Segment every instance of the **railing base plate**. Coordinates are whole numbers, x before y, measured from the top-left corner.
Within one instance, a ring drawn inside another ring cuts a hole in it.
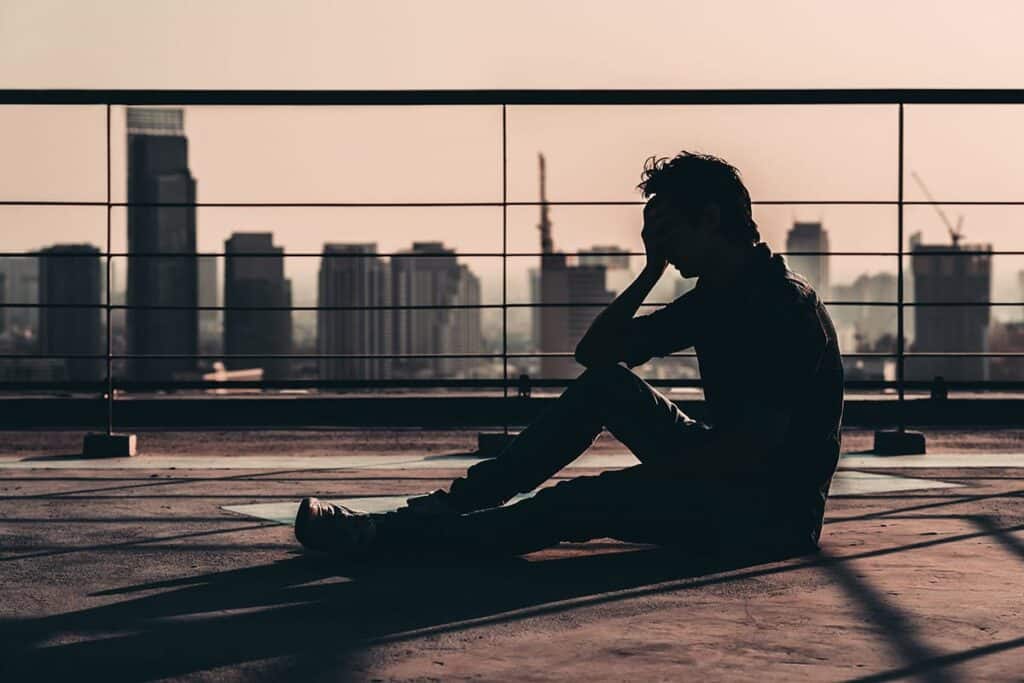
[[[84,438],[82,455],[86,458],[129,457],[137,455],[137,440],[135,434],[121,433],[88,433]]]
[[[923,433],[914,431],[898,430],[877,430],[874,434],[874,447],[873,452],[878,455],[909,455],[926,454],[926,440]]]

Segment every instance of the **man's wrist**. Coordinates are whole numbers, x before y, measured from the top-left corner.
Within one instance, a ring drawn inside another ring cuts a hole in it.
[[[662,275],[667,267],[667,262],[655,263],[648,261],[643,268],[642,275],[658,278]]]

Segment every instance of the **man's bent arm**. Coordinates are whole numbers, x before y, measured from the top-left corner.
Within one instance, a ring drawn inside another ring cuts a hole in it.
[[[586,368],[594,365],[615,363],[623,359],[625,352],[624,329],[663,274],[667,264],[662,262],[647,265],[628,287],[596,317],[575,349],[575,360]]]

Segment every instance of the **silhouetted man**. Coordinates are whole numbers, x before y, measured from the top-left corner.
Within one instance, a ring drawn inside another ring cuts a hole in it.
[[[302,500],[295,523],[295,535],[306,547],[355,557],[418,548],[458,551],[525,553],[558,543],[604,537],[689,547],[702,552],[758,547],[769,551],[802,552],[817,547],[827,495],[839,456],[844,374],[832,321],[812,288],[761,241],[747,191],[734,167],[712,156],[684,152],[672,159],[648,159],[639,188],[647,199],[642,234],[647,264],[631,285],[600,313],[576,348],[575,357],[586,369],[559,398],[494,458],[477,463],[445,490],[410,500],[407,507],[388,514],[365,514],[309,498]],[[693,420],[628,368],[691,346],[697,351],[709,421]],[[511,505],[503,505],[518,493],[529,493],[583,453],[605,428],[637,455],[640,464],[620,470],[565,480]],[[633,316],[670,263],[685,277],[699,277],[695,288],[650,315]]]

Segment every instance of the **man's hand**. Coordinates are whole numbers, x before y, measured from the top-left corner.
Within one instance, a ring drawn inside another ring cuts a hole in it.
[[[646,204],[643,211],[644,223],[641,234],[645,249],[647,260],[645,268],[660,273],[667,267],[667,260],[664,247],[667,235],[670,231],[667,224],[668,212],[663,202],[659,202],[655,196]]]

